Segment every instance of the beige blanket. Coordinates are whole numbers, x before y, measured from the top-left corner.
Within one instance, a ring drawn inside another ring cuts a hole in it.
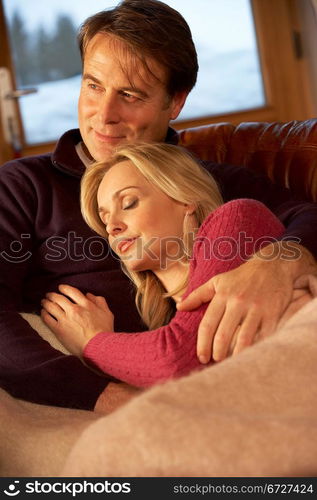
[[[19,313],[30,325],[33,329],[37,331],[39,335],[53,347],[58,350],[65,354],[70,354],[68,350],[63,346],[55,336],[51,330],[46,326],[39,315],[30,313]]]
[[[150,389],[110,415],[102,417],[88,427],[77,441],[69,456],[61,476],[208,476],[212,477],[239,476],[317,476],[317,297],[308,303],[271,337],[247,349],[239,355],[176,381],[172,381]]]

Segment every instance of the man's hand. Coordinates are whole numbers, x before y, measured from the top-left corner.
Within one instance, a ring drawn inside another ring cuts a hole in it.
[[[292,300],[284,312],[278,323],[278,328],[282,327],[291,316],[292,316],[308,302],[317,296],[317,274],[305,274],[307,275],[302,275],[295,281],[294,286]]]
[[[272,334],[276,328],[279,321],[293,297],[293,286],[296,279],[303,274],[316,272],[316,263],[311,254],[304,247],[293,242],[287,244],[282,241],[268,245],[255,255],[247,262],[235,269],[214,277],[191,293],[185,300],[177,304],[178,310],[191,310],[197,308],[203,303],[210,302],[205,314],[199,326],[197,342],[197,356],[203,364],[209,362],[212,356],[215,361],[221,361],[228,355],[238,353],[258,339],[266,337]],[[294,250],[295,257],[291,258],[290,247]]]
[[[104,298],[88,293],[85,295],[76,288],[68,285],[60,285],[59,289],[63,294],[53,293],[47,293],[45,298],[41,303],[43,308],[41,312],[41,316],[46,325],[50,328],[61,343],[72,353],[80,357],[88,341],[101,331],[113,331],[113,316]]]

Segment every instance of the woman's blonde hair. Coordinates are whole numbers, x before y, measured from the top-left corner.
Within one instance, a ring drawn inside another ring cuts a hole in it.
[[[108,161],[95,163],[86,170],[81,182],[81,208],[84,219],[91,228],[102,236],[108,237],[108,233],[99,215],[97,199],[97,195],[100,184],[106,172],[113,166],[124,161],[131,161],[144,177],[168,196],[178,202],[195,206],[195,230],[199,227],[208,214],[223,203],[217,184],[213,178],[187,151],[180,147],[163,143],[140,143],[132,145],[123,145],[116,150]],[[169,321],[174,312],[174,307],[170,297],[175,291],[168,295],[162,284],[152,271],[144,271],[138,272],[128,271],[122,263],[123,270],[135,284],[137,290],[136,297],[136,305],[141,316],[146,325],[151,329],[161,326]],[[186,244],[185,258],[189,258],[192,251],[193,237],[189,249],[186,235],[188,231],[184,229]],[[180,289],[184,289],[187,282],[188,271],[185,279]],[[193,224],[189,229],[193,230]]]

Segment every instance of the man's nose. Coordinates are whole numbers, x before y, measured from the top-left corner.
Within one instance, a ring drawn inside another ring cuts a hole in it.
[[[98,115],[99,121],[103,124],[109,124],[118,123],[120,120],[120,114],[119,105],[117,97],[113,94],[109,92],[105,92],[103,97],[100,102],[98,110]]]

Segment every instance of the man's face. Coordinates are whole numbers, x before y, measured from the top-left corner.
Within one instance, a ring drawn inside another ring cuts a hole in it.
[[[85,53],[83,75],[78,107],[80,133],[91,157],[97,161],[103,161],[109,157],[116,146],[123,143],[164,141],[167,131],[169,121],[177,117],[182,107],[186,97],[185,93],[178,94],[172,98],[168,96],[165,85],[166,77],[164,69],[152,59],[146,61],[157,78],[150,74],[140,62],[136,72],[132,66],[125,71],[126,66],[132,63],[132,56],[123,51],[124,47],[122,43],[102,34],[97,34],[89,43]],[[132,72],[133,76],[129,78]]]

